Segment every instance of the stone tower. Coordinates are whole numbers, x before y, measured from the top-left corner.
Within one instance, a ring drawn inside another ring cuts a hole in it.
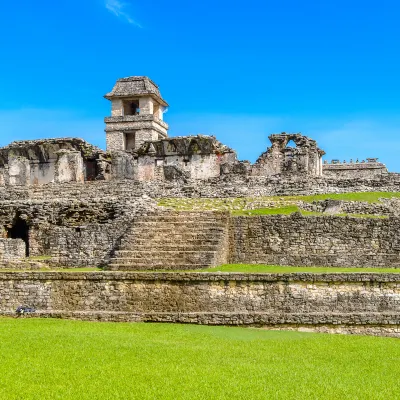
[[[168,135],[168,126],[163,120],[163,112],[168,105],[161,96],[158,86],[151,80],[147,77],[139,76],[135,76],[119,79],[110,93],[106,94],[104,97],[111,101],[111,117],[105,118],[106,127],[107,151],[127,151],[139,148],[142,143],[146,141],[165,139]]]

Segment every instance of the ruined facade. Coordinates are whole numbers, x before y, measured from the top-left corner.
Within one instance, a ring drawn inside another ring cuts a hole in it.
[[[62,184],[68,182],[77,182],[82,183],[99,179],[106,179],[110,171],[109,164],[103,151],[81,139],[71,138],[51,139],[25,141],[16,141],[7,146],[0,149],[0,185],[11,186],[20,186],[43,185],[54,183]]]
[[[140,182],[176,182],[185,184],[189,181],[216,179],[246,180],[257,177],[278,177],[282,181],[296,179],[333,179],[339,181],[365,179],[386,179],[388,172],[384,164],[380,163],[375,159],[368,159],[367,162],[331,163],[322,162],[324,151],[320,149],[315,141],[299,133],[284,133],[270,135],[271,146],[258,159],[255,164],[238,160],[235,151],[220,142],[213,136],[202,135],[175,137],[168,137],[168,126],[162,119],[168,104],[162,97],[158,86],[148,78],[139,76],[119,79],[111,91],[104,97],[111,102],[111,116],[105,118],[107,150],[104,151],[80,139],[72,138],[26,141],[14,142],[0,150],[0,186],[29,186],[75,182],[83,183],[98,180],[112,181],[129,180]]]
[[[286,175],[296,175],[301,174],[315,176],[323,176],[322,156],[326,153],[318,148],[316,141],[300,134],[289,134],[283,133],[269,136],[272,145],[267,151],[260,156],[253,168],[253,174],[256,175],[268,176],[281,174]],[[287,145],[292,142],[294,146]]]

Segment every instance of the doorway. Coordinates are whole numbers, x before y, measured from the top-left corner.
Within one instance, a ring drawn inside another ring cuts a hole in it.
[[[7,237],[11,239],[22,239],[25,243],[26,249],[25,253],[27,258],[28,256],[29,258],[29,227],[26,221],[22,219],[21,220],[20,214],[17,214],[13,222],[13,223],[12,227],[7,229]]]
[[[135,150],[136,148],[136,136],[135,132],[129,132],[125,133],[125,149],[126,151]]]

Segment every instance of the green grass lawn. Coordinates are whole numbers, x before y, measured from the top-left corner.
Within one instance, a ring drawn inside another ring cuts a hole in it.
[[[368,268],[362,267],[358,268],[344,267],[308,267],[286,266],[265,265],[251,264],[228,264],[206,269],[196,270],[196,272],[202,272],[207,273],[214,272],[223,272],[227,273],[231,272],[246,273],[299,273],[303,272],[312,273],[395,273],[400,274],[400,269],[388,268]]]
[[[400,399],[398,379],[400,372],[400,343],[398,339],[370,337],[267,331],[258,329],[196,326],[189,325],[96,323],[58,320],[22,319],[0,319],[0,398],[7,400],[52,400],[59,399],[78,400],[158,399],[162,400],[233,399],[253,400],[278,399],[328,399]]]

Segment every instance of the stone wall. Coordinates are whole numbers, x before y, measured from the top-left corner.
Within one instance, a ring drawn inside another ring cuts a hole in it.
[[[61,184],[67,182],[82,182],[97,179],[106,179],[107,175],[103,164],[107,163],[105,154],[98,148],[80,139],[66,138],[54,139],[23,141],[14,142],[7,146],[0,149],[0,184],[6,186],[24,186],[45,185],[51,183]]]
[[[26,246],[24,241],[20,239],[12,239],[0,238],[0,263],[2,262],[13,261],[25,258],[26,252]]]
[[[358,267],[365,266],[400,267],[400,218],[377,219],[326,216],[316,217],[303,217],[299,212],[289,216],[278,215],[249,217],[234,217],[231,221],[231,235],[230,260],[234,263],[247,263],[281,265],[339,266]]]
[[[318,148],[315,141],[307,137],[300,134],[292,134],[282,133],[269,136],[272,145],[266,152],[261,155],[252,169],[252,175],[258,176],[279,175],[299,175],[322,176],[322,156],[326,153]],[[294,146],[287,145],[292,141]]]
[[[97,266],[106,264],[128,229],[131,227],[138,215],[142,215],[156,206],[150,198],[120,199],[111,197],[103,199],[99,198],[94,198],[89,201],[60,199],[40,201],[10,201],[2,202],[0,210],[0,235],[6,236],[8,230],[14,227],[19,220],[26,223],[29,253],[30,256],[46,256],[51,257],[51,264],[56,265],[77,267],[84,266]],[[15,255],[11,247],[11,254]]]
[[[375,203],[352,201],[330,200],[316,201],[309,203],[302,201],[297,202],[298,206],[303,210],[307,211],[320,212],[331,214],[338,214],[342,213],[347,214],[372,215],[379,216],[393,216],[400,217],[400,198],[395,197],[393,198],[382,198],[379,202]]]
[[[361,162],[351,160],[349,163],[343,162],[339,162],[338,160],[334,160],[330,163],[325,163],[323,166],[323,175],[327,177],[339,179],[349,179],[372,178],[387,174],[388,171],[385,165],[377,161],[377,159],[368,159],[366,163],[364,160]]]
[[[193,198],[223,198],[273,196],[298,195],[358,192],[400,192],[400,174],[389,174],[378,179],[353,179],[341,180],[318,178],[292,179],[274,179],[270,177],[236,177],[212,178],[201,181],[188,179],[184,182],[180,181],[156,181],[138,182],[131,180],[122,180],[85,182],[85,184],[70,182],[62,184],[50,184],[45,186],[15,187],[0,187],[0,201],[9,200],[38,200],[59,198],[64,199],[89,199],[99,197],[137,197],[145,194],[153,198],[182,198],[186,197]],[[126,158],[120,157],[118,167],[118,175],[131,174],[134,169],[130,157]]]
[[[21,273],[0,273],[0,315],[12,315],[18,306],[27,305],[35,307],[38,312],[32,316],[45,316],[94,320],[172,322],[210,324],[266,326],[281,329],[333,330],[346,333],[366,333],[400,337],[400,274],[203,274],[189,273],[183,274],[147,273],[63,273],[25,272]]]

